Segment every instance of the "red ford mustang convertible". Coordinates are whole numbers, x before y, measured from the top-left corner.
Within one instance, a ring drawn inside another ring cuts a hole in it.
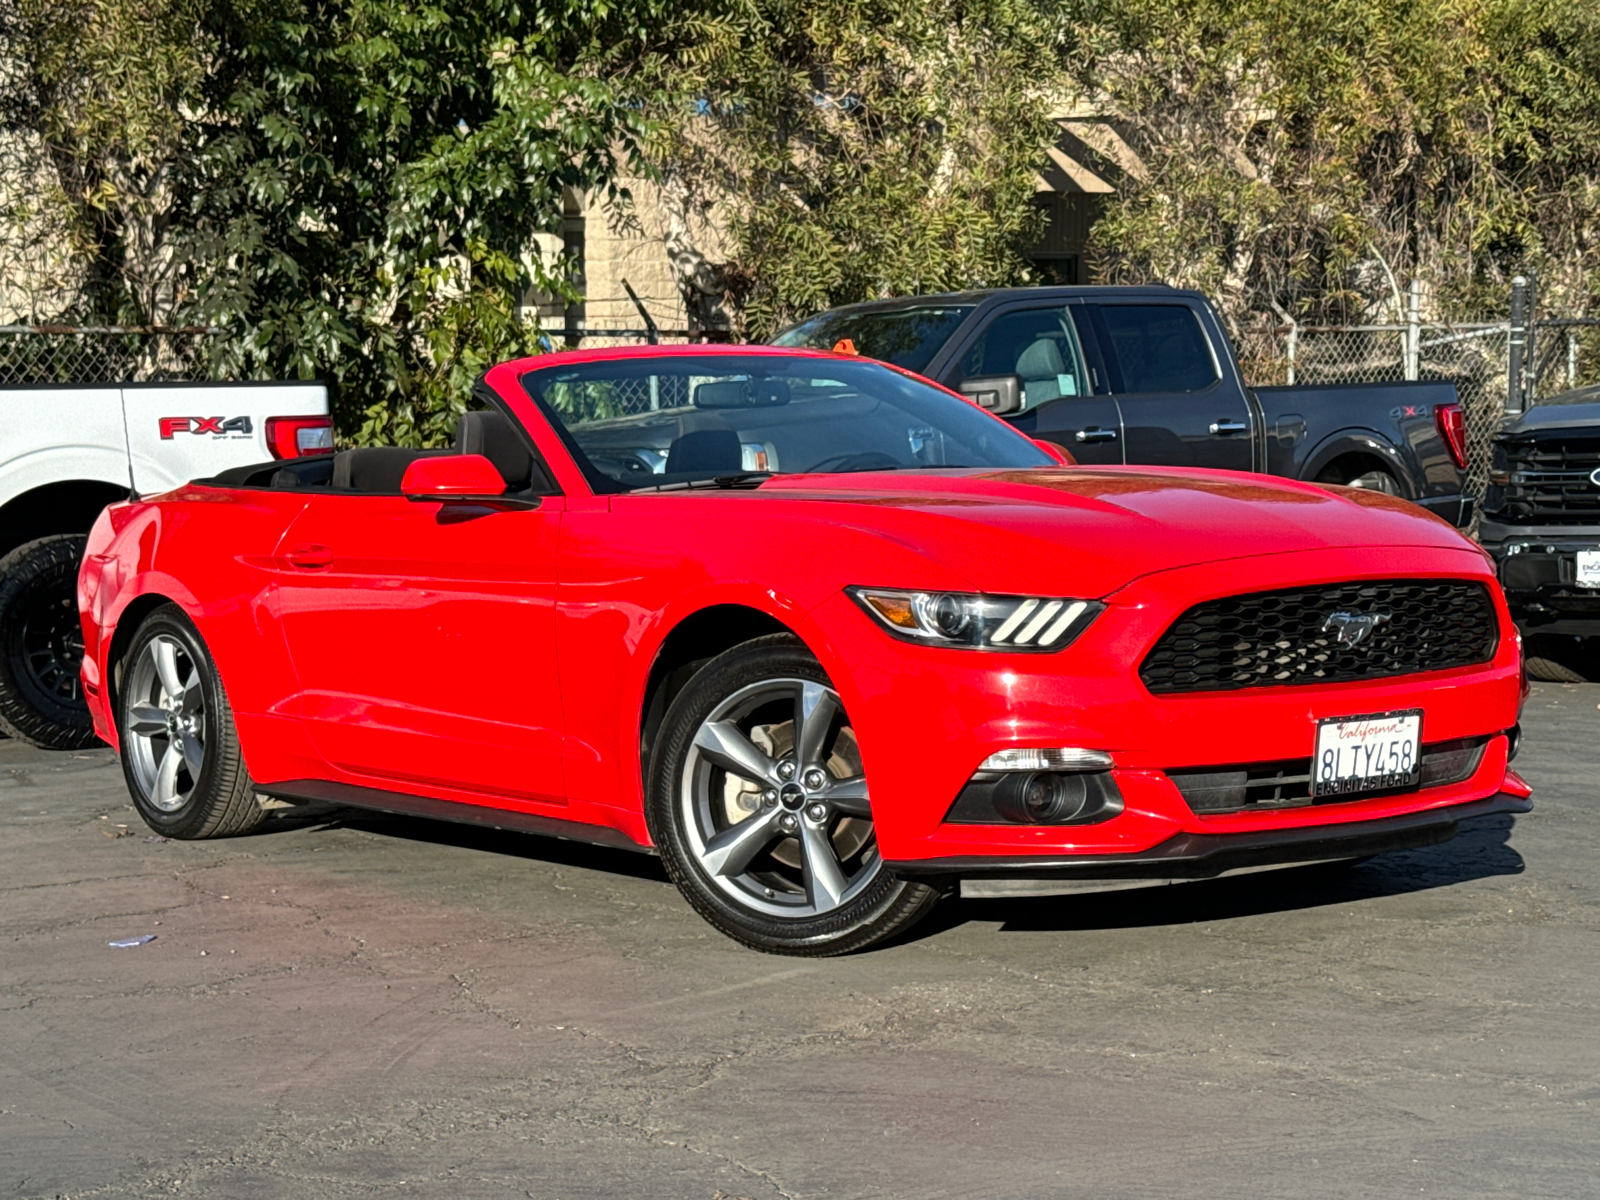
[[[1392,497],[1236,474],[1070,467],[993,416],[915,376],[857,357],[764,348],[677,347],[556,354],[497,366],[483,380],[449,450],[367,448],[246,468],[107,510],[93,531],[80,582],[86,691],[145,821],[172,838],[243,834],[259,825],[262,796],[421,814],[657,851],[685,896],[713,925],[753,948],[795,954],[845,953],[907,928],[959,879],[1201,878],[1267,864],[1350,859],[1449,839],[1465,817],[1529,810],[1527,785],[1510,770],[1522,690],[1517,638],[1489,562],[1446,524]]]

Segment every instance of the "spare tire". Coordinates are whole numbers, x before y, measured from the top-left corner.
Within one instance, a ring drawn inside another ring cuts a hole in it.
[[[58,535],[25,543],[0,559],[0,729],[10,736],[44,749],[67,750],[89,747],[98,741],[79,677],[84,647],[76,597],[76,582],[87,539],[81,535]]]

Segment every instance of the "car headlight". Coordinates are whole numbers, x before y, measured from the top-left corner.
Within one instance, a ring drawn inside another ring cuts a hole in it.
[[[1070,644],[1105,607],[1101,604],[1083,599],[909,591],[852,586],[846,592],[890,634],[907,641],[956,648],[1001,650],[1015,652],[1054,652]]]

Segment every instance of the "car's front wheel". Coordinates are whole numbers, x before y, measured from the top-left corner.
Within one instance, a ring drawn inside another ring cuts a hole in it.
[[[853,728],[833,685],[817,660],[791,635],[771,635],[738,646],[710,662],[689,683],[669,707],[652,763],[647,811],[652,835],[674,882],[707,921],[747,946],[773,953],[819,956],[847,953],[876,943],[909,926],[932,908],[939,894],[926,884],[899,879],[886,869],[878,851],[867,784]]]
[[[121,668],[118,712],[122,767],[135,806],[146,823],[159,834],[178,839],[201,839],[251,833],[265,818],[242,758],[228,700],[216,668],[198,632],[177,606],[168,604],[153,611],[139,627]]]

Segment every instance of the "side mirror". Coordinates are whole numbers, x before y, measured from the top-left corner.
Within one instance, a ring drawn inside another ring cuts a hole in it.
[[[975,404],[997,415],[1004,416],[1020,411],[1023,406],[1023,391],[1020,377],[1015,374],[973,377],[962,380],[957,389],[959,393]]]
[[[455,454],[417,459],[407,467],[401,482],[401,491],[408,499],[416,501],[441,501],[500,498],[507,489],[505,480],[487,457],[475,454]]]

